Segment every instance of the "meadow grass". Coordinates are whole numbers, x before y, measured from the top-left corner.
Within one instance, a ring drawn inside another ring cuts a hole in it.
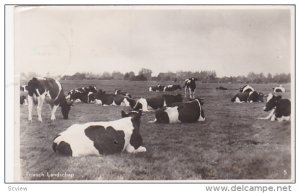
[[[251,103],[236,104],[229,101],[236,93],[241,84],[205,84],[197,83],[196,96],[204,98],[204,110],[207,121],[188,124],[152,124],[147,122],[154,119],[154,112],[144,112],[141,121],[141,132],[147,152],[138,154],[131,154],[125,153],[103,156],[71,157],[65,157],[53,152],[52,147],[53,138],[59,133],[75,123],[82,123],[92,121],[107,121],[121,118],[121,110],[130,111],[130,107],[108,106],[101,106],[93,104],[76,103],[72,108],[68,120],[63,119],[59,108],[56,113],[57,120],[50,122],[49,106],[43,105],[43,123],[38,122],[36,110],[33,111],[33,120],[30,124],[27,119],[28,113],[27,106],[20,106],[20,155],[22,176],[23,180],[95,180],[99,181],[114,180],[171,180],[200,180],[231,179],[291,179],[291,122],[272,122],[268,120],[260,120],[256,119],[267,115],[263,110],[264,103]],[[163,93],[148,92],[148,86],[159,84],[157,82],[109,81],[61,81],[66,94],[69,89],[90,85],[94,85],[108,93],[113,93],[115,88],[131,93],[134,98],[154,96]],[[75,174],[71,177],[33,177],[28,174],[48,173],[64,173]],[[254,89],[268,94],[276,84],[253,84]],[[290,98],[290,85],[284,85],[288,92],[284,94],[284,98]],[[221,85],[230,89],[223,91],[214,89]],[[171,93],[179,93],[184,94],[183,90]],[[169,82],[162,82],[165,86]]]

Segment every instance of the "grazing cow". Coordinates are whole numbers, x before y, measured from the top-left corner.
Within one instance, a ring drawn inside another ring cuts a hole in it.
[[[64,118],[64,119],[68,119],[68,116],[72,103],[68,103],[66,99],[60,82],[51,78],[32,78],[28,83],[27,87],[28,91],[28,107],[29,113],[28,117],[29,121],[32,121],[32,116],[33,98],[36,97],[38,101],[37,109],[38,119],[38,120],[42,122],[41,111],[42,113],[42,107],[45,99],[50,104],[51,116],[51,120],[55,120],[55,113],[57,109],[60,105],[61,111]]]
[[[283,88],[281,84],[280,86],[274,87],[273,90],[274,93],[281,93],[279,92],[284,93],[285,92],[285,88],[284,87]]]
[[[75,124],[71,126],[57,136],[54,140],[52,147],[54,151],[66,156],[72,156],[74,157],[92,155],[105,155],[123,152],[123,151],[127,151],[129,153],[133,153],[146,152],[146,148],[142,146],[143,142],[142,138],[140,134],[140,123],[141,111],[133,111],[129,113],[122,112],[122,119],[117,120],[113,121],[101,122],[90,122],[82,124]]]
[[[89,103],[91,102],[90,98],[91,94],[96,93],[97,91],[95,86],[86,86],[88,87],[84,87],[70,90],[66,98],[70,100],[71,101],[80,101],[85,103]]]
[[[194,99],[195,98],[195,94],[196,82],[197,78],[189,78],[185,80],[184,89],[185,87],[185,99],[188,91],[189,92],[190,98],[190,99]]]
[[[241,89],[239,89],[241,93],[254,91],[253,87],[252,87],[249,85],[245,85],[241,87],[239,88]]]
[[[268,116],[263,118],[258,118],[261,119],[271,119],[271,121],[273,121],[277,120],[280,122],[284,120],[288,121],[290,120],[291,110],[291,101],[288,99],[282,99],[282,96],[276,96],[271,93],[269,93],[267,97],[267,102],[265,108],[264,106],[264,111],[269,112],[267,111],[271,111],[269,115]]]
[[[144,111],[149,111],[150,108],[155,109],[162,108],[166,106],[170,106],[174,103],[183,101],[181,94],[173,95],[163,94],[165,95],[159,95],[154,97],[148,98],[141,98],[137,100],[127,98],[127,102],[128,101],[130,106],[135,110],[139,110],[141,109]]]
[[[228,90],[228,89],[222,86],[220,86],[215,88],[218,90]]]
[[[157,92],[164,91],[165,86],[161,85],[156,85],[158,86],[153,86],[149,87],[149,91],[151,92],[152,91]]]
[[[115,90],[114,94],[117,95],[121,95],[126,96],[130,98],[133,97],[127,92],[123,92],[119,89],[115,89]]]
[[[171,91],[180,90],[181,88],[181,86],[179,85],[168,85],[164,87],[164,91]]]
[[[202,99],[197,98],[195,99],[187,102],[183,102],[175,103],[170,107],[166,107],[162,109],[157,110],[155,114],[155,118],[153,121],[149,121],[152,123],[156,122],[157,123],[190,123],[200,121],[205,121],[205,117],[203,109],[203,104]]]
[[[263,99],[264,96],[263,93],[255,91],[250,91],[252,92],[243,92],[243,93],[241,92],[236,94],[231,100],[233,102],[237,103],[250,102],[248,103],[257,102],[261,102],[265,101]]]
[[[105,106],[111,105],[116,106],[116,105],[125,106],[129,106],[129,103],[127,99],[128,97],[122,95],[108,94],[106,93],[100,89],[99,89],[97,93],[95,93],[90,96],[91,98],[91,102]]]

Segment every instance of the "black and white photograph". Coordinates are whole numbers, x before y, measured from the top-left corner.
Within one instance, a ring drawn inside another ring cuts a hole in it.
[[[221,181],[278,182],[294,182],[295,176],[295,6],[291,5],[59,5],[11,5],[13,32],[14,106],[13,128],[14,138],[14,173],[13,178],[15,182],[121,182],[212,183]]]

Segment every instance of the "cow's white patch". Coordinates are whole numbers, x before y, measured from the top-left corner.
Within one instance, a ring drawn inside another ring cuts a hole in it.
[[[166,100],[164,100],[164,102],[163,106],[166,107],[167,105],[166,104]]]
[[[46,80],[46,78],[42,77],[36,77],[37,79],[42,80]]]
[[[148,104],[145,98],[140,98],[140,100],[139,98],[137,102],[141,103],[142,107],[142,111],[148,111]]]
[[[150,88],[149,86],[149,90],[150,92],[153,91],[151,86]]]
[[[95,104],[103,105],[102,104],[102,100],[96,99],[95,100]]]
[[[74,103],[78,103],[82,101],[80,99],[76,99],[74,102]]]
[[[268,102],[273,98],[273,94],[271,93],[269,93],[267,97],[267,102]]]
[[[59,88],[59,93],[58,91],[57,95],[54,100],[55,102],[57,100],[59,96],[61,91],[62,91],[62,87],[59,81],[55,80],[55,81]]]
[[[276,119],[280,122],[285,121],[289,121],[290,120],[290,116],[283,116],[279,118]]]
[[[200,100],[195,100],[198,102],[200,113],[198,120],[199,121],[205,121],[205,117],[202,117],[201,114],[202,107],[199,101]]]
[[[249,85],[248,85],[244,87],[242,91],[243,92],[244,92],[249,89],[253,91],[255,90]]]
[[[70,95],[67,95],[66,98],[68,101],[70,99]]]
[[[121,104],[121,106],[130,106],[129,102],[126,97],[125,99],[124,97],[124,99]]]
[[[114,100],[113,103],[110,105],[114,106],[118,106],[117,105]]]
[[[237,103],[242,103],[242,101],[238,98],[240,97],[236,97],[234,102]]]
[[[130,149],[130,138],[132,134],[134,128],[131,121],[131,117],[126,117],[115,121],[103,122],[90,122],[83,124],[75,124],[71,126],[65,131],[61,133],[59,137],[58,137],[53,141],[58,144],[60,143],[58,142],[64,141],[70,145],[72,150],[72,156],[77,157],[77,156],[90,155],[99,155],[99,154],[98,150],[94,147],[94,145],[93,141],[88,138],[85,134],[85,129],[91,126],[96,125],[102,126],[106,128],[110,126],[119,131],[124,131],[125,137],[124,136],[125,142],[124,147],[122,151],[127,150],[127,148]],[[133,150],[134,152],[134,147]]]
[[[170,124],[171,123],[180,123],[181,121],[180,122],[179,117],[178,106],[174,106],[176,107],[167,107],[165,110],[165,111],[168,115]]]

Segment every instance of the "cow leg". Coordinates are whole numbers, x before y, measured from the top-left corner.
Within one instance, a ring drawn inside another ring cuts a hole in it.
[[[52,121],[56,119],[55,114],[56,111],[59,105],[54,105],[51,112],[51,119]]]
[[[33,97],[28,95],[28,120],[31,121],[32,121],[32,115],[33,101]]]
[[[41,123],[42,121],[41,113],[42,111],[42,107],[44,102],[45,96],[43,93],[42,95],[38,96],[38,104],[37,109],[38,119]]]
[[[269,119],[273,116],[272,115],[276,116],[274,114],[275,109],[272,109],[272,110],[268,116],[267,117],[259,118],[257,119],[265,120]]]
[[[271,118],[271,121],[275,121],[276,119],[276,117],[274,113]]]
[[[185,97],[186,99],[187,91],[187,87],[185,87]]]

